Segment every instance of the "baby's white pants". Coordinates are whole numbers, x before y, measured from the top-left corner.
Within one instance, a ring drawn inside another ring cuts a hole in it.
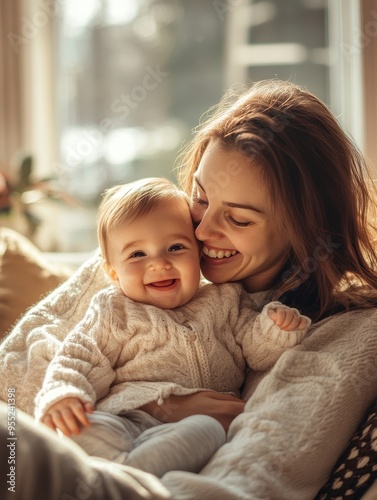
[[[206,415],[193,415],[175,423],[163,423],[142,410],[134,410],[120,415],[115,415],[99,411],[89,414],[90,426],[83,428],[80,435],[70,437],[90,455],[105,458],[112,461],[134,467],[161,477],[167,472],[173,470],[179,470],[191,472],[198,472],[205,466],[217,449],[225,443],[226,439],[225,431],[219,422],[215,419]]]

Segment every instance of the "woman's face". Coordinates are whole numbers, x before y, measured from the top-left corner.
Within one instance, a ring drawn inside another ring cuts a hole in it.
[[[290,244],[286,236],[274,219],[268,189],[261,177],[259,167],[252,165],[247,157],[238,151],[226,151],[214,140],[208,145],[195,174],[192,196],[192,216],[197,225],[196,236],[203,244],[201,267],[204,277],[215,283],[241,281],[249,292],[261,291],[269,288],[273,283],[278,273],[287,259],[290,248]]]

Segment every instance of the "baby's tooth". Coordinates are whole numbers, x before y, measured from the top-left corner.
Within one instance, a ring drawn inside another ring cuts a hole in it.
[[[224,253],[225,257],[230,257],[231,253],[230,251],[225,251],[225,255]]]
[[[209,257],[214,258],[216,257],[216,253],[215,251],[211,249],[207,255],[209,255]]]
[[[217,258],[221,258],[220,259],[224,257],[224,253],[223,251],[219,251],[217,254]]]

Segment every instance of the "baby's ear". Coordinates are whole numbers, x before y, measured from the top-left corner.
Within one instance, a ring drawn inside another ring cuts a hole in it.
[[[103,263],[103,267],[106,273],[109,277],[114,283],[118,282],[118,278],[117,274],[115,270],[110,264],[108,261],[104,261]]]

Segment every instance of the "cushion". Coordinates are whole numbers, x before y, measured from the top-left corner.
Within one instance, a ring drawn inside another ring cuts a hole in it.
[[[352,499],[359,498],[364,494],[377,478],[377,402],[376,402],[359,427],[335,466],[328,482],[320,491],[315,500],[345,499],[348,498]]]
[[[0,341],[4,337],[11,327],[22,314],[42,297],[68,278],[72,272],[67,266],[63,266],[49,262],[42,252],[25,237],[13,230],[8,228],[0,227]]]

